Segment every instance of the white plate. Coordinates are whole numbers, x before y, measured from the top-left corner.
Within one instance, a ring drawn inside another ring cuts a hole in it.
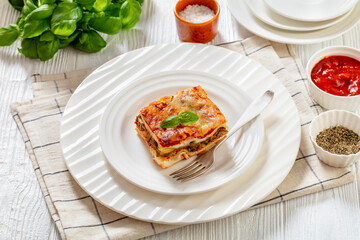
[[[226,49],[209,45],[183,43],[177,44],[158,45],[135,50],[124,54],[107,62],[88,76],[76,90],[68,102],[61,121],[60,138],[64,158],[70,172],[81,187],[95,199],[104,205],[114,210],[131,217],[148,221],[172,224],[182,224],[208,221],[228,216],[246,209],[263,199],[279,185],[290,171],[298,152],[300,141],[300,124],[297,109],[289,93],[276,77],[260,64],[242,55]],[[205,72],[231,81],[236,84],[253,99],[268,89],[275,91],[275,98],[262,115],[264,121],[265,133],[263,145],[257,158],[245,172],[232,181],[215,190],[203,193],[190,195],[165,195],[145,190],[130,183],[116,172],[106,160],[100,146],[98,133],[100,118],[107,104],[114,95],[127,84],[141,77],[171,70]]]
[[[267,5],[275,12],[285,17],[293,19],[300,21],[324,21],[336,18],[344,14],[353,8],[357,2],[357,0],[264,0]]]
[[[237,177],[248,168],[255,159],[260,150],[264,135],[263,121],[260,117],[242,133],[229,139],[219,150],[216,161],[210,170],[203,175],[193,180],[181,183],[169,177],[170,173],[184,166],[194,159],[183,161],[172,167],[163,169],[153,162],[147,146],[138,135],[134,128],[134,121],[141,108],[156,100],[168,95],[173,95],[177,92],[193,86],[201,85],[207,93],[209,98],[216,104],[228,120],[228,125],[230,129],[240,117],[250,102],[250,98],[233,83],[214,75],[193,71],[169,71],[164,73],[149,75],[139,79],[120,90],[107,106],[101,119],[99,131],[101,145],[106,157],[115,170],[131,182],[142,188],[159,193],[180,195],[191,194],[208,191],[221,186]]]
[[[263,22],[253,15],[247,5],[245,0],[227,0],[229,9],[238,22],[251,32],[264,38],[274,41],[283,43],[298,44],[307,44],[325,41],[339,36],[349,30],[353,27],[359,22],[360,18],[360,2],[357,3],[351,13],[344,19],[338,23],[334,25],[327,28],[322,29],[313,31],[303,32],[289,31],[273,27]]]
[[[325,28],[333,25],[341,21],[350,14],[352,10],[351,10],[344,14],[334,19],[326,21],[312,22],[306,22],[294,20],[290,18],[284,17],[274,12],[265,4],[263,0],[245,0],[248,6],[254,15],[262,21],[274,27],[286,30],[295,31],[311,31]]]

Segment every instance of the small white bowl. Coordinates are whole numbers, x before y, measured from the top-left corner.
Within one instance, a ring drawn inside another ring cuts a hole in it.
[[[331,47],[325,48],[313,54],[309,60],[307,64],[306,69],[308,84],[311,96],[318,104],[327,109],[337,109],[353,111],[360,109],[360,95],[352,96],[338,96],[330,94],[322,90],[315,85],[311,78],[311,72],[315,64],[325,57],[335,55],[347,56],[356,59],[360,61],[360,50],[355,48],[340,46]]]
[[[309,128],[310,133],[310,137],[315,149],[317,155],[320,160],[329,165],[335,167],[345,167],[349,166],[357,160],[360,159],[360,152],[355,154],[345,155],[334,154],[327,151],[320,147],[316,142],[316,138],[319,133],[324,130],[333,127],[338,126],[342,126],[353,131],[359,135],[360,135],[360,116],[356,114],[347,111],[339,110],[332,110],[325,112],[321,113],[319,116],[315,117],[311,123]]]

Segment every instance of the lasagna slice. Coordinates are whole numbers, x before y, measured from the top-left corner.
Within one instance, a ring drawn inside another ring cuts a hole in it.
[[[153,157],[153,161],[163,168],[169,167],[181,160],[189,158],[204,153],[223,139],[226,135],[228,131],[227,121],[217,106],[208,98],[206,93],[201,86],[196,86],[178,92],[173,96],[166,96],[158,100],[151,103],[146,107],[141,109],[139,115],[135,118],[136,130],[138,133],[147,144]],[[178,126],[171,128],[164,128],[160,127],[161,122],[165,119],[171,116],[176,116],[184,112],[191,112],[196,114],[199,118],[195,123],[188,125],[179,124]]]

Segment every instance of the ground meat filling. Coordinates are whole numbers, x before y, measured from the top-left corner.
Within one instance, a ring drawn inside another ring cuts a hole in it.
[[[186,147],[189,152],[195,152],[209,144],[211,142],[227,134],[227,130],[225,127],[221,127],[210,137],[208,138],[204,141],[196,143],[194,140],[194,142],[190,142],[190,144]],[[174,154],[176,151],[165,154],[162,154],[158,149],[158,144],[148,131],[147,131],[145,126],[140,120],[139,122],[140,116],[137,116],[136,123],[140,131],[145,132],[146,134],[146,140],[150,146],[154,149],[156,149],[158,155],[165,156],[167,156],[171,154]],[[182,149],[178,149],[176,150],[180,150]]]
[[[219,138],[220,138],[228,133],[227,132],[226,128],[222,127],[218,129],[212,136],[208,138],[204,141],[198,143],[192,142],[191,141],[188,147],[187,145],[187,149],[189,152],[193,152],[197,151],[202,148],[209,144],[209,143],[214,141]]]

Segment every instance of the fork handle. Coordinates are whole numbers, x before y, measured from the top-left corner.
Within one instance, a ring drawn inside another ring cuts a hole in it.
[[[269,105],[272,100],[274,96],[274,92],[269,90],[268,89],[265,93],[258,97],[246,108],[244,112],[239,119],[234,125],[229,132],[226,138],[217,145],[214,150],[216,150],[220,146],[235,133],[250,121],[256,117]]]

